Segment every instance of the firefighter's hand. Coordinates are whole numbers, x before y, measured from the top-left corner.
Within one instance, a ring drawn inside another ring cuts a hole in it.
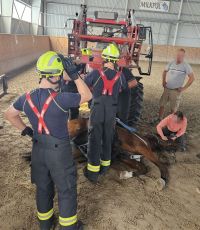
[[[114,64],[110,62],[107,63],[106,64],[105,62],[104,67],[114,70]]]
[[[78,79],[79,77],[76,65],[75,65],[70,57],[66,57],[68,58],[64,58],[64,60],[62,60],[64,69],[68,75],[71,80],[73,80],[73,81]]]
[[[33,132],[32,128],[31,128],[27,126],[26,127],[21,133],[22,136],[26,136],[27,135],[32,138],[33,136]]]

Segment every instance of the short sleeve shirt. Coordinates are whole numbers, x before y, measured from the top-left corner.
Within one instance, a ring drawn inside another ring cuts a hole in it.
[[[103,88],[104,86],[103,81],[100,76],[100,74],[98,70],[94,70],[88,74],[85,78],[85,82],[91,89],[92,87],[93,97],[93,98],[97,98],[101,96],[102,94]],[[124,90],[128,88],[128,84],[123,74],[123,72],[120,77],[113,87],[113,98],[116,102],[118,100],[118,96],[121,90]],[[115,76],[117,73],[116,71],[109,69],[105,69],[104,72],[106,76],[109,80],[112,80]]]
[[[74,107],[78,107],[80,102],[81,98],[80,94],[76,93],[58,93],[54,100],[50,103],[49,107],[44,116],[44,120],[51,135],[55,137],[61,139],[69,138],[67,126],[68,114],[68,109]],[[33,128],[34,132],[34,133],[38,133],[38,119],[30,107],[29,104],[26,99],[26,94],[25,94],[21,96],[14,102],[14,104],[13,105],[15,109],[20,111],[24,111],[28,118]],[[35,90],[31,92],[31,98],[33,102],[33,103],[37,108],[40,113],[46,100],[49,97],[50,93],[54,90],[50,89],[44,89],[40,88]]]
[[[165,69],[168,73],[167,74],[167,83],[166,87],[169,89],[176,89],[182,87],[184,83],[186,76],[192,73],[192,68],[189,64],[185,62],[178,64],[176,64],[176,61],[173,61],[169,63],[168,64],[165,68]]]

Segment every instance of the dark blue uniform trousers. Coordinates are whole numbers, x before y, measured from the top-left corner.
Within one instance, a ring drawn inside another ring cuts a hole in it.
[[[53,214],[54,185],[56,186],[58,193],[59,217],[59,222],[61,226],[61,229],[76,230],[77,215],[77,173],[72,154],[69,140],[64,140],[58,139],[49,135],[35,135],[33,139],[32,160],[31,172],[32,182],[36,184],[36,200],[38,212],[38,216],[40,223],[40,228],[45,230],[50,228],[52,224]]]

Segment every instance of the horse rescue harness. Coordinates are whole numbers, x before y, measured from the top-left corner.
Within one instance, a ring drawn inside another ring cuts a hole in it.
[[[26,92],[26,99],[30,107],[36,116],[37,116],[38,120],[38,133],[41,134],[42,134],[43,128],[45,133],[45,134],[49,135],[50,133],[48,129],[44,120],[44,116],[50,105],[52,101],[57,95],[57,93],[55,92],[50,93],[49,97],[46,100],[41,111],[41,113],[39,112],[37,108],[34,104],[31,98],[30,93],[29,91],[27,94]]]
[[[116,82],[117,82],[121,75],[121,71],[118,71],[113,79],[109,80],[108,81],[107,77],[102,69],[98,69],[100,76],[94,84],[92,88],[94,88],[97,84],[100,78],[101,80],[102,78],[103,84],[102,96],[103,95],[107,95],[112,96],[113,92],[113,88]]]

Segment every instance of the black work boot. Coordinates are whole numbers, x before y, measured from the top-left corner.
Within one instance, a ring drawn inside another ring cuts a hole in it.
[[[82,221],[78,220],[78,222],[77,223],[70,226],[68,226],[66,227],[62,226],[58,229],[63,230],[83,230],[84,229],[84,225],[83,225]]]
[[[99,174],[98,172],[92,172],[87,169],[87,165],[83,170],[84,176],[91,182],[95,184],[98,182],[98,178]]]
[[[55,219],[54,214],[49,220],[45,221],[41,221],[40,219],[39,223],[40,221],[40,230],[49,230],[53,229],[53,228],[55,224]]]
[[[82,221],[79,220],[77,223],[77,230],[83,230],[84,229],[84,225],[83,225]]]
[[[103,176],[104,175],[107,173],[110,167],[108,166],[101,166],[99,174]]]

